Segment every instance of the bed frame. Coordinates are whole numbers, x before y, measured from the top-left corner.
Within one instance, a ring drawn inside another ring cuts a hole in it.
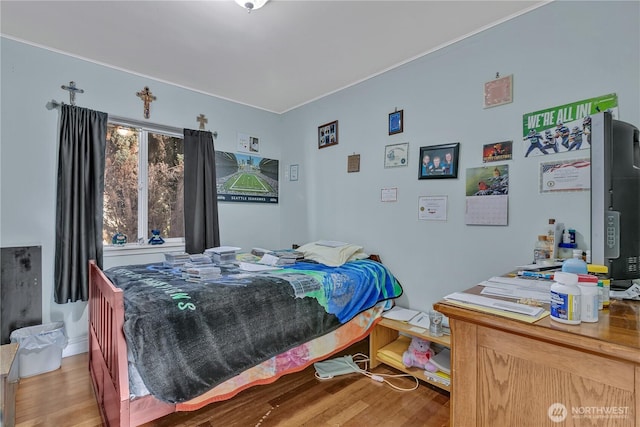
[[[130,400],[128,372],[127,345],[123,330],[124,318],[124,302],[123,291],[113,285],[93,259],[89,263],[89,369],[95,394],[104,424],[110,427],[124,427],[137,426],[176,412],[176,405],[161,401],[150,395]],[[378,255],[371,255],[370,259],[380,262]],[[373,324],[362,338],[366,338],[373,328]],[[181,405],[180,410],[184,410],[185,405]],[[343,349],[336,349],[335,353]],[[200,408],[196,406],[193,410]]]
[[[124,427],[137,426],[172,413],[176,411],[175,405],[166,403],[149,396],[131,401],[129,394],[127,348],[123,330],[124,318],[124,308],[123,291],[115,287],[92,259],[89,263],[89,367],[94,390],[103,421],[109,427]]]

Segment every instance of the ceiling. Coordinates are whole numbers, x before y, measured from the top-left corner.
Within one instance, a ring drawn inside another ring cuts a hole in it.
[[[249,13],[230,0],[196,1],[22,1],[0,0],[1,32],[3,36],[207,94],[277,113],[284,112],[372,77],[540,6],[549,1],[392,1],[272,0],[262,8]]]

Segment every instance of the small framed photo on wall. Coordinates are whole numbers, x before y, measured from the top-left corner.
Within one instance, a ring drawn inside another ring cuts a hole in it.
[[[399,110],[401,111],[396,111],[389,114],[388,127],[388,134],[391,135],[403,132],[403,110]]]
[[[338,120],[322,125],[318,127],[318,147],[319,149],[338,144]]]
[[[448,144],[420,147],[419,166],[419,179],[455,178],[457,179],[459,158],[459,149],[460,143]]]

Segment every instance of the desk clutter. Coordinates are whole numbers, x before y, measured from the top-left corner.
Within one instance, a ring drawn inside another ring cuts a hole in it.
[[[450,303],[531,323],[550,315],[551,320],[567,324],[576,325],[583,322],[594,323],[599,321],[599,312],[609,307],[611,298],[628,299],[640,299],[640,284],[634,284],[623,293],[610,290],[610,280],[607,276],[608,270],[606,266],[588,264],[577,256],[559,263],[550,264],[542,268],[536,264],[529,266],[521,266],[519,271],[502,276],[493,277],[478,284],[480,288],[479,294],[468,292],[456,292],[443,297]]]

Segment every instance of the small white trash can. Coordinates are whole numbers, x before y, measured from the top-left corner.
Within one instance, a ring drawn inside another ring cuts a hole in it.
[[[62,352],[68,342],[63,321],[46,324],[26,327],[15,330],[10,334],[10,342],[19,344],[18,354],[19,374],[20,378],[24,378],[55,370],[61,366]]]

